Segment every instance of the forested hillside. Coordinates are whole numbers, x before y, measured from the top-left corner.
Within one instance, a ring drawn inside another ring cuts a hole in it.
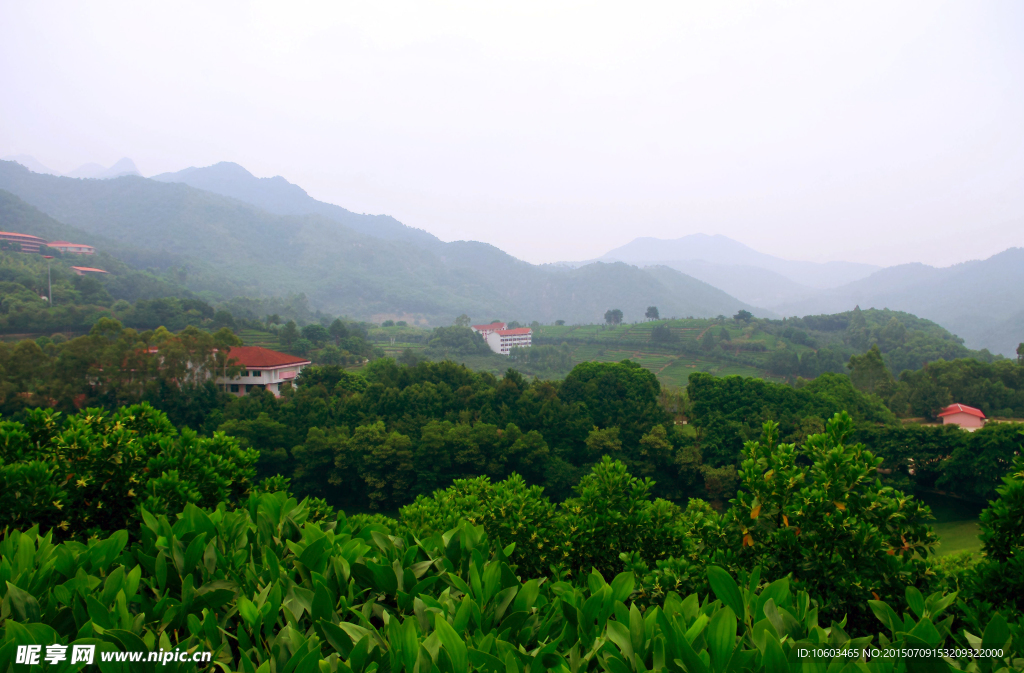
[[[597,319],[613,303],[635,319],[654,301],[675,315],[712,315],[744,309],[758,311],[716,289],[677,272],[664,270],[651,273],[623,264],[599,264],[576,270],[532,266],[483,243],[461,242],[424,246],[404,240],[381,238],[360,233],[323,215],[276,215],[237,200],[180,184],[164,183],[133,176],[109,180],[78,180],[35,174],[12,162],[0,162],[0,185],[59,221],[150,251],[168,255],[176,267],[185,266],[185,283],[192,265],[207,278],[219,273],[240,288],[228,294],[271,295],[303,292],[321,309],[363,318],[388,317],[448,325],[460,313],[500,312],[546,321],[558,319],[585,321]],[[211,290],[206,282],[192,289]]]
[[[1024,248],[1012,248],[987,259],[962,263],[946,268],[936,268],[921,264],[902,265],[882,270],[866,278],[826,292],[806,300],[779,305],[774,309],[785,315],[805,315],[815,313],[832,313],[848,310],[852,305],[905,311],[936,322],[960,337],[972,348],[986,348],[995,353],[1011,356],[1024,334]]]
[[[219,391],[197,372],[234,367],[222,354],[238,339],[229,329],[137,332],[105,318],[86,336],[58,344],[0,344],[0,432],[1,568],[13,569],[0,594],[12,607],[0,639],[19,632],[112,648],[202,647],[226,667],[239,661],[313,671],[320,659],[369,673],[384,661],[396,671],[443,670],[528,671],[514,662],[563,671],[666,669],[684,672],[742,656],[750,670],[776,672],[810,660],[789,643],[913,644],[922,632],[933,646],[981,632],[1001,665],[1020,651],[1021,569],[1021,424],[999,423],[969,434],[953,427],[905,426],[853,377],[826,373],[800,388],[743,377],[692,376],[686,396],[667,394],[652,373],[632,362],[579,364],[561,381],[528,380],[512,369],[500,378],[446,362],[403,365],[381,357],[356,374],[337,366],[307,367],[280,399],[259,388],[240,398]],[[930,508],[913,494],[936,489],[972,499],[998,498],[981,516],[981,553],[943,559]],[[669,647],[681,648],[676,666],[661,665]],[[13,646],[0,648],[0,666],[12,658]],[[75,411],[79,395],[98,407]],[[281,638],[305,629],[299,644]],[[332,325],[326,338],[346,338]]]

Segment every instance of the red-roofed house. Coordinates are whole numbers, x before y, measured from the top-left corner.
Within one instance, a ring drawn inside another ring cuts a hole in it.
[[[81,254],[95,254],[95,249],[91,246],[83,244],[72,243],[64,241],[54,241],[46,244],[49,247],[66,253]]]
[[[241,396],[256,388],[264,388],[279,398],[281,383],[294,381],[303,368],[312,363],[307,359],[255,346],[230,347],[228,360],[244,369],[239,376],[233,377],[217,376],[216,383],[222,390]]]
[[[986,419],[985,415],[981,410],[958,403],[954,403],[944,408],[937,416],[942,419],[943,425],[948,424],[957,425],[965,430],[972,431],[984,426]]]

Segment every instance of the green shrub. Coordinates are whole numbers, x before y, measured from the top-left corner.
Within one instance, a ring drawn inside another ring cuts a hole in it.
[[[745,444],[740,489],[729,511],[733,547],[739,551],[741,564],[746,568],[763,567],[769,577],[793,576],[797,584],[819,599],[821,612],[836,620],[848,613],[862,623],[868,616],[863,607],[872,596],[900,596],[907,585],[924,585],[928,568],[924,560],[938,540],[926,522],[933,518],[929,508],[913,498],[880,483],[876,472],[881,461],[862,445],[847,443],[854,426],[851,418],[843,411],[828,421],[824,433],[810,436],[800,450],[791,444],[778,444],[778,424],[765,422],[761,440]]]
[[[25,422],[0,421],[0,526],[27,529],[35,525],[54,532],[54,536],[86,538],[130,527],[138,520],[140,506],[154,513],[178,512],[187,502],[207,507],[244,498],[252,483],[257,451],[240,449],[238,441],[218,432],[211,438],[202,438],[189,429],[179,434],[164,414],[145,404],[119,408],[114,414],[93,408],[65,418],[58,412],[47,409],[28,410]]]
[[[982,610],[982,615],[993,609],[1010,610],[1019,617],[1024,616],[1024,456],[1017,455],[1009,474],[1003,479],[1003,485],[997,489],[998,497],[981,515],[981,538],[985,556],[974,569],[971,589],[976,609]]]
[[[445,531],[456,528],[463,519],[474,525],[481,525],[489,538],[500,546],[515,545],[509,556],[517,572],[523,577],[542,577],[548,574],[551,566],[560,564],[564,559],[560,544],[563,538],[557,518],[556,508],[542,493],[543,489],[537,486],[528,486],[521,476],[514,474],[506,480],[493,485],[487,477],[455,481],[449,488],[437,491],[430,496],[421,496],[412,504],[401,509],[401,523],[418,534],[424,535],[436,530]]]
[[[958,670],[1022,670],[1021,649],[1003,617],[996,615],[979,635],[957,631],[955,622],[943,613],[956,596],[924,596],[911,586],[905,596],[911,610],[901,615],[881,600],[869,602],[876,619],[871,633],[851,636],[843,619],[824,625],[811,598],[785,578],[762,584],[758,569],[740,582],[716,565],[707,569],[708,596],[668,594],[662,605],[643,609],[630,599],[636,588],[632,572],[616,573],[610,582],[596,570],[572,582],[519,579],[512,571],[501,547],[493,545],[482,528],[463,522],[454,529],[425,536],[391,535],[375,524],[356,526],[345,517],[323,525],[308,521],[308,507],[283,493],[251,495],[243,508],[205,510],[190,504],[174,517],[146,514],[131,546],[126,530],[102,539],[57,544],[37,528],[6,532],[0,544],[0,672],[17,671],[14,660],[18,644],[95,644],[99,661],[105,652],[176,650],[213,652],[213,666],[226,671],[308,673],[556,671],[562,673],[585,671],[731,671],[858,670],[874,673],[909,670],[949,670],[941,660],[878,656],[867,662],[862,648],[998,648],[1000,657],[948,659]],[[801,657],[800,649],[846,650],[824,657]],[[195,664],[171,663],[169,670],[195,670]],[[130,670],[110,663],[99,670]]]

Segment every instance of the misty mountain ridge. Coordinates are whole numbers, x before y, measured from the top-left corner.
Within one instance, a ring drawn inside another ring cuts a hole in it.
[[[130,158],[124,157],[110,167],[105,167],[96,163],[87,163],[68,173],[67,177],[75,178],[94,179],[110,179],[130,175],[137,176],[141,175],[134,163]]]
[[[35,173],[55,175],[60,175],[60,173],[44,165],[33,157],[29,155],[21,154],[19,155],[9,155],[2,158],[5,161],[13,161],[18,163]]]
[[[987,348],[992,352],[1012,356],[1018,344],[1024,341],[1024,248],[1010,248],[987,259],[970,261],[943,268],[939,268],[919,263],[905,264],[883,269],[866,278],[821,293],[807,299],[777,306],[776,311],[784,315],[802,315],[832,313],[844,310],[853,305],[909,312],[937,323],[964,339],[968,346],[975,349]]]
[[[199,268],[208,279],[214,271],[229,281],[225,286],[260,296],[304,291],[315,305],[329,311],[372,320],[399,317],[431,324],[449,324],[462,312],[485,320],[497,314],[512,320],[599,322],[608,308],[621,308],[627,320],[641,320],[647,305],[657,305],[664,316],[711,316],[748,310],[758,315],[772,315],[672,269],[643,270],[623,263],[597,263],[574,271],[531,265],[487,244],[470,241],[444,243],[430,237],[424,246],[417,235],[397,230],[401,238],[368,235],[320,214],[279,215],[232,198],[190,186],[130,176],[109,180],[82,180],[36,174],[13,162],[0,162],[0,189],[6,189],[53,218],[92,233],[166,257],[169,265],[186,274]],[[377,216],[349,215],[370,225],[380,221]],[[192,289],[212,291],[209,285]]]
[[[66,177],[85,179],[109,179],[129,175],[141,175],[131,158],[124,157],[110,167],[105,167],[97,163],[87,163],[66,174]],[[59,176],[65,175],[47,167],[30,155],[23,155],[4,156],[3,161],[13,161],[20,164],[35,173]]]
[[[321,308],[367,319],[399,318],[444,325],[460,313],[542,321],[599,322],[607,308],[622,308],[628,321],[641,319],[646,305],[657,305],[664,317],[730,315],[742,308],[762,317],[835,313],[855,307],[899,310],[930,319],[965,339],[969,347],[1011,355],[1024,336],[1024,258],[1021,249],[943,269],[915,263],[882,269],[865,264],[796,262],[761,253],[725,236],[697,234],[670,241],[642,237],[591,262],[533,265],[515,258],[492,245],[474,241],[443,242],[427,232],[407,226],[390,217],[358,214],[317,200],[282,177],[257,178],[242,167],[228,162],[146,178],[133,176],[107,180],[74,180],[38,174],[9,162],[0,162],[0,185],[54,218],[173,265],[201,269],[208,280],[221,273],[224,287],[262,295],[304,291]]]
[[[608,252],[598,259],[610,261],[615,260],[640,265],[673,265],[685,262],[695,262],[732,267],[753,267],[767,270],[786,278],[796,284],[819,290],[835,287],[864,278],[882,267],[871,265],[840,261],[820,263],[787,260],[760,252],[723,235],[711,235],[700,233],[674,239],[662,239],[650,237],[641,237]]]
[[[230,162],[221,162],[211,166],[199,168],[191,167],[175,172],[156,175],[149,179],[161,182],[186,184],[192,187],[239,200],[275,214],[284,215],[319,215],[335,221],[358,232],[382,238],[405,240],[428,246],[442,243],[440,239],[423,230],[407,226],[387,215],[374,215],[358,214],[336,205],[319,201],[310,196],[300,187],[279,176],[268,178],[258,178],[240,165]]]

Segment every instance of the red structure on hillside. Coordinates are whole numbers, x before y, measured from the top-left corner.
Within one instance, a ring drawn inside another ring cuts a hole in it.
[[[944,408],[937,416],[942,419],[943,424],[957,425],[965,430],[972,431],[984,426],[986,419],[985,415],[981,410],[958,403],[954,403]]]

